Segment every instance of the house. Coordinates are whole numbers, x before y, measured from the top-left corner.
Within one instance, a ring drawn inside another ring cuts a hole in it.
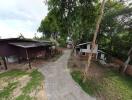
[[[92,42],[85,42],[87,43],[82,43],[77,45],[76,48],[76,54],[80,56],[80,57],[85,59],[86,58],[88,57],[91,52]],[[98,51],[98,44],[96,44],[94,49],[93,52],[92,58],[95,59],[97,59]]]
[[[7,62],[14,62],[16,61],[21,62],[22,59],[26,59],[28,62],[30,69],[31,67],[31,59],[34,58],[41,56],[46,57],[46,56],[50,56],[51,50],[50,50],[52,46],[52,43],[50,42],[42,42],[34,40],[27,39],[15,38],[9,38],[7,39],[0,39],[0,56],[3,60],[5,67],[6,70],[7,68]]]
[[[67,37],[66,44],[67,42],[67,48],[70,48],[68,49],[73,48],[73,39],[72,41],[71,37]]]

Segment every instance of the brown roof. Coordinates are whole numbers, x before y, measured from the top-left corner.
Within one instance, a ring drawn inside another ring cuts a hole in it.
[[[47,43],[42,42],[44,43],[36,42],[22,42],[16,43],[18,42],[14,43],[15,42],[11,43],[8,43],[11,45],[24,48],[29,48],[40,47],[51,46],[51,44]]]
[[[0,39],[0,42],[38,42],[38,41],[30,39],[25,39],[27,38],[22,39],[18,38],[8,38],[4,39]]]

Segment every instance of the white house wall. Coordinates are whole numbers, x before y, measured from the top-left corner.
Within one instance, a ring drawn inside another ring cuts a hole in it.
[[[91,53],[90,44],[88,44],[87,47],[87,49],[80,49],[80,52],[87,53]],[[98,47],[98,45],[96,45],[93,51],[93,53],[97,53]]]

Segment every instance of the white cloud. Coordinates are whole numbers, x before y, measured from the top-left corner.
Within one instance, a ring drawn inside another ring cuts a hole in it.
[[[48,12],[47,7],[43,2],[43,0],[0,0],[1,4],[0,2],[0,36],[2,36],[2,38],[15,37],[17,37],[19,34],[20,33],[24,34],[24,36],[30,38],[28,37],[33,37],[36,32],[39,25],[43,17],[46,16]]]

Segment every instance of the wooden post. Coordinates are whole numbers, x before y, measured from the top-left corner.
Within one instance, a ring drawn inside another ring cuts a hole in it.
[[[45,60],[46,58],[46,49],[44,47],[44,55],[43,56]]]
[[[5,57],[2,57],[3,63],[4,61],[5,70],[7,70],[7,68],[8,70],[6,61]]]
[[[27,49],[26,50],[26,54],[29,66],[30,69],[32,69],[30,60],[29,55]]]
[[[18,56],[18,61],[19,65],[21,62],[21,58],[22,57]]]

